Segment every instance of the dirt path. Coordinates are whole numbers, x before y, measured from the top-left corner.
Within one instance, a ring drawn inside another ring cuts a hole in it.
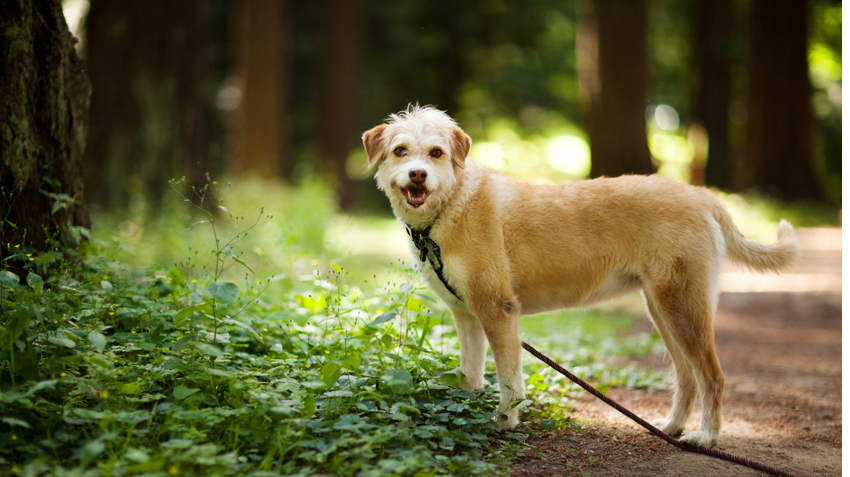
[[[723,292],[715,322],[716,343],[726,378],[723,423],[718,449],[752,459],[801,475],[816,476],[841,476],[841,266],[840,229],[800,230],[803,258],[794,270],[780,278],[751,275],[728,265],[721,281]],[[528,440],[537,451],[529,451],[512,468],[512,476],[590,475],[595,476],[677,476],[681,475],[754,476],[766,474],[711,457],[683,452],[652,436],[636,424],[587,394],[573,403],[573,419],[591,426],[591,431],[568,430]],[[670,405],[671,393],[617,388],[610,391],[609,396],[647,420],[664,416]],[[698,405],[685,432],[700,427]],[[650,358],[641,365],[665,368],[664,360]],[[637,325],[644,331],[650,328],[647,319]]]

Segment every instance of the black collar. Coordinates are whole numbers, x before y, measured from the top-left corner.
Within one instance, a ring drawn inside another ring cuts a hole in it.
[[[449,292],[453,294],[458,300],[462,301],[459,295],[454,288],[450,286],[445,277],[443,263],[441,259],[441,253],[440,248],[433,239],[429,238],[430,226],[421,231],[416,230],[406,224],[404,224],[408,234],[419,252],[419,258],[422,263],[429,261],[437,276]]]

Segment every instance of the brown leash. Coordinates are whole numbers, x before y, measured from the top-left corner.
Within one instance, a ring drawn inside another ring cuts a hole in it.
[[[801,477],[795,474],[755,461],[714,449],[700,447],[682,442],[661,431],[608,397],[547,357],[525,342],[522,342],[522,347],[540,360],[568,378],[604,402],[628,417],[646,429],[651,433],[678,448],[686,451],[708,455],[775,475],[785,477]]]

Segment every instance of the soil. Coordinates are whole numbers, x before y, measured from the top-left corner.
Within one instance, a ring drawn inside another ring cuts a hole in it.
[[[812,229],[798,231],[804,256],[790,273],[762,278],[727,265],[721,284],[723,291],[715,320],[715,341],[726,379],[723,406],[723,424],[717,449],[803,476],[841,476],[842,434],[841,229]],[[684,452],[666,443],[587,393],[571,403],[571,419],[585,427],[546,432],[533,425],[526,452],[510,468],[512,476],[679,476],[683,475],[756,476],[768,474],[709,456]],[[607,395],[648,421],[666,415],[671,403],[672,392],[613,388]],[[649,367],[667,368],[662,358],[646,358],[638,364]],[[697,404],[685,432],[699,428],[700,408]],[[648,320],[639,320],[635,331],[648,331],[651,327]]]

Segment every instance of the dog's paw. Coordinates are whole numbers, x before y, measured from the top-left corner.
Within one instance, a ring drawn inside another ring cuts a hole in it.
[[[661,431],[671,436],[676,437],[682,434],[683,430],[683,426],[673,423],[670,419],[666,418],[662,418],[656,419],[649,423]]]
[[[687,443],[695,446],[707,448],[711,448],[715,446],[717,442],[717,435],[718,434],[700,430],[701,431],[695,431],[687,434],[680,439],[681,442]]]
[[[502,417],[503,415],[497,416],[495,419],[501,430],[505,431],[513,429],[520,424],[518,413],[510,413],[506,415],[506,418]]]

